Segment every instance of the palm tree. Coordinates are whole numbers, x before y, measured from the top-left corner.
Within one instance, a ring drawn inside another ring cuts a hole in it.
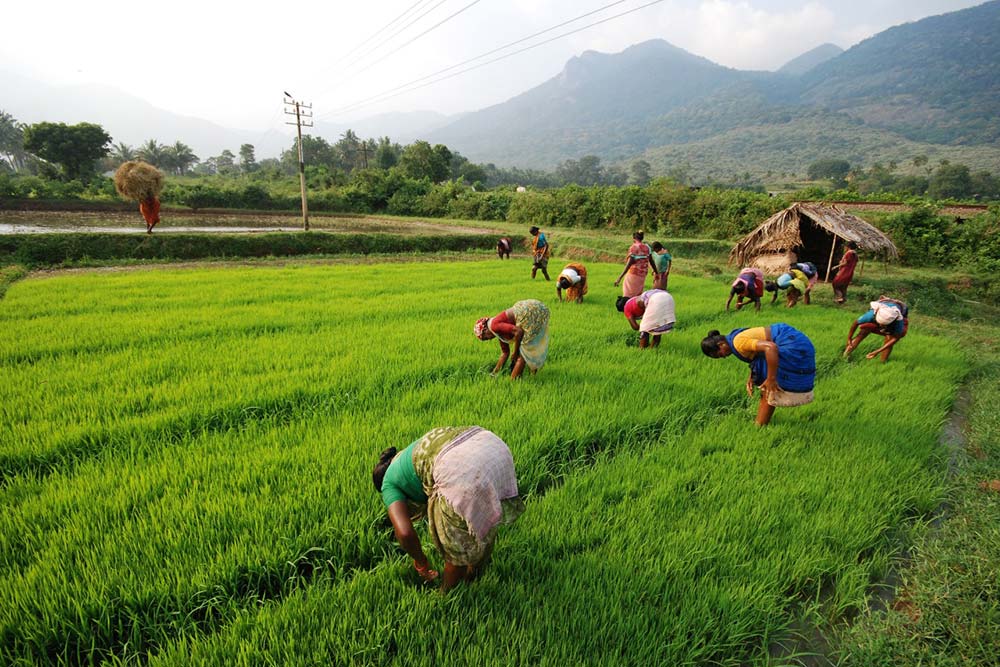
[[[164,153],[165,147],[154,140],[153,138],[140,146],[136,153],[137,157],[154,166],[160,167],[164,160]]]
[[[123,142],[119,142],[114,144],[111,151],[110,157],[115,163],[120,163],[136,159],[137,153],[134,148]]]
[[[27,155],[23,147],[23,134],[24,126],[16,121],[14,117],[6,112],[0,110],[0,156],[7,161],[12,169],[17,171],[23,168]]]
[[[180,141],[176,141],[174,145],[170,147],[171,156],[173,161],[173,166],[177,171],[179,175],[183,176],[187,170],[199,161],[199,158],[195,155],[190,147]]]

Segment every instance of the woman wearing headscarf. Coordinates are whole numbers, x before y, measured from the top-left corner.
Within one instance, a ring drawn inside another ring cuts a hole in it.
[[[546,362],[549,340],[548,328],[549,320],[549,310],[542,302],[532,299],[520,301],[491,318],[485,317],[478,320],[474,327],[474,334],[481,340],[485,341],[498,338],[502,354],[491,374],[495,375],[503,369],[508,359],[512,359],[511,379],[516,379],[521,376],[526,365],[534,375]]]
[[[583,296],[588,292],[587,279],[587,271],[583,264],[577,263],[571,263],[566,265],[560,274],[557,279],[557,297],[562,301],[562,291],[566,289],[566,300],[581,303],[583,302]]]
[[[759,313],[761,305],[761,298],[764,294],[765,285],[763,272],[758,268],[748,267],[742,270],[736,280],[732,283],[730,293],[726,305],[726,310],[729,310],[733,297],[737,295],[736,310],[741,309],[745,298],[754,303],[755,309]]]
[[[623,312],[633,330],[640,332],[639,341],[640,349],[659,346],[661,335],[672,331],[676,323],[674,298],[667,291],[654,289],[632,298],[625,304]]]
[[[373,483],[381,496],[399,544],[413,560],[415,569],[425,581],[434,581],[439,573],[432,569],[413,525],[414,519],[426,516],[430,536],[444,561],[444,575],[440,589],[445,592],[461,582],[473,580],[488,561],[499,525],[512,523],[525,509],[519,497],[513,461],[509,448],[498,436],[478,426],[435,428],[399,452],[394,447],[383,451],[373,471]]]
[[[847,247],[841,260],[833,269],[837,272],[832,281],[832,285],[834,293],[834,301],[839,304],[845,303],[847,294],[847,289],[851,282],[858,259],[857,252],[857,243],[853,241],[848,241]]]
[[[735,329],[724,337],[718,330],[711,331],[701,344],[703,353],[712,358],[722,358],[732,355],[750,366],[750,376],[746,384],[747,394],[752,396],[754,386],[761,387],[761,398],[755,423],[762,426],[769,423],[776,406],[789,407],[807,404],[812,401],[816,367],[814,346],[805,334],[784,323],[776,323],[766,327],[744,328]]]
[[[633,234],[633,243],[630,247],[626,260],[625,268],[613,285],[617,286],[622,283],[624,297],[633,297],[642,294],[644,289],[646,276],[649,270],[649,259],[651,251],[648,245],[643,242],[644,234],[640,229]],[[626,278],[623,284],[622,278]]]
[[[847,343],[844,353],[845,359],[853,352],[870,333],[884,336],[884,342],[882,346],[866,355],[867,360],[881,355],[883,363],[887,361],[895,344],[899,342],[908,332],[908,307],[904,302],[882,295],[878,301],[870,302],[870,309],[852,323],[849,331]]]

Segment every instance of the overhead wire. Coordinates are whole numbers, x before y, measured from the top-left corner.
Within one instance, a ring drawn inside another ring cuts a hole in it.
[[[418,0],[408,7],[405,11],[398,15],[388,23],[377,30],[364,40],[345,53],[336,61],[332,65],[338,64],[350,56],[354,53],[413,10],[414,9],[428,0]]]
[[[354,103],[359,104],[373,100],[386,94],[412,85],[431,78],[499,52],[516,45],[606,10],[614,6],[622,4],[628,0],[615,0],[615,1],[527,36],[437,71],[402,84]],[[340,110],[335,110],[327,114],[336,113]]]
[[[408,84],[398,87],[406,90],[393,89],[377,96],[378,100],[370,98],[325,113],[318,117],[323,118],[343,114],[417,90],[506,59],[534,49],[571,35],[663,2],[666,0],[652,0],[652,1],[631,9],[602,19],[512,52],[487,61],[412,87]]]
[[[387,58],[394,55],[407,46],[465,11],[481,1],[482,0],[473,0],[473,1],[412,38],[406,42],[396,47],[395,50],[370,63],[360,70],[356,71],[351,77],[356,76],[364,72],[383,61]]]

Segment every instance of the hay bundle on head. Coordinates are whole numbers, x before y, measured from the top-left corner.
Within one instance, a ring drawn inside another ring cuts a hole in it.
[[[159,195],[163,187],[163,173],[153,166],[143,161],[127,161],[118,168],[114,176],[115,187],[119,194],[128,199],[142,201]]]

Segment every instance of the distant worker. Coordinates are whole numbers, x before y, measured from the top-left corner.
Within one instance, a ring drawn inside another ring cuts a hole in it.
[[[858,260],[857,250],[857,243],[853,241],[848,241],[846,250],[840,262],[833,269],[837,272],[832,281],[835,303],[842,304],[846,302],[847,290],[852,280],[856,265]]]
[[[497,245],[497,253],[499,259],[510,258],[510,255],[512,247],[512,243],[511,239],[507,237],[503,237],[498,240]]]
[[[566,289],[566,300],[581,303],[583,302],[583,296],[588,292],[587,279],[587,271],[583,264],[577,263],[571,263],[566,265],[560,274],[557,279],[557,295],[560,301],[563,301],[562,291]]]
[[[534,279],[538,270],[542,270],[541,271],[546,280],[550,280],[547,270],[548,260],[550,256],[550,246],[544,233],[536,226],[532,226],[528,232],[533,236],[532,249],[533,258],[532,279]]]
[[[810,304],[810,295],[812,286],[808,275],[794,264],[788,272],[778,278],[778,285],[781,286],[784,282],[786,291],[786,307],[793,308],[801,298],[807,306]],[[790,279],[786,279],[785,276],[790,276]]]
[[[670,293],[663,290],[649,290],[640,295],[631,298],[626,302],[623,312],[632,329],[640,332],[639,341],[640,349],[659,346],[661,335],[672,331],[676,323],[674,299]]]
[[[650,247],[643,242],[644,233],[641,229],[633,233],[633,242],[629,249],[624,269],[613,285],[617,286],[622,283],[622,279],[626,278],[623,285],[623,297],[633,297],[642,294],[645,287],[646,276],[649,270],[649,262],[651,251]]]
[[[672,256],[663,246],[659,241],[652,243],[650,259],[654,277],[653,282],[653,289],[667,290],[670,270],[672,265]]]
[[[163,174],[155,167],[145,162],[136,160],[123,163],[116,171],[114,177],[114,182],[116,189],[121,196],[139,202],[139,210],[145,221],[147,233],[152,233],[153,228],[160,222],[160,201],[158,196],[163,186]]]
[[[546,362],[549,340],[548,328],[550,312],[548,308],[538,300],[529,299],[520,301],[491,318],[484,317],[477,321],[474,328],[474,333],[482,342],[498,337],[501,350],[501,355],[491,374],[496,375],[502,370],[509,359],[511,359],[511,379],[519,379],[526,365],[534,375]],[[513,353],[509,346],[513,343]]]
[[[816,367],[814,346],[805,334],[784,323],[776,323],[766,327],[744,328],[733,329],[728,336],[722,336],[718,330],[711,331],[701,344],[703,353],[712,358],[722,358],[733,355],[750,366],[750,376],[746,384],[747,394],[752,396],[754,387],[761,387],[761,398],[755,422],[761,426],[769,424],[776,406],[789,407],[807,404],[812,401]]]
[[[765,289],[764,276],[762,270],[752,267],[747,267],[742,270],[736,280],[733,281],[725,309],[729,310],[733,297],[737,296],[736,309],[740,310],[743,306],[743,300],[747,299],[754,303],[755,310],[759,313]]]
[[[507,445],[491,431],[475,427],[435,428],[399,452],[391,447],[382,452],[372,474],[375,489],[380,493],[399,544],[413,560],[416,571],[428,583],[438,578],[438,572],[432,569],[413,525],[414,516],[426,516],[429,534],[444,561],[444,574],[440,591],[446,592],[461,582],[475,579],[489,560],[499,525],[512,523],[525,509],[519,496],[513,458]],[[411,504],[416,511],[411,516]]]
[[[884,337],[883,345],[866,355],[866,359],[872,359],[881,354],[883,363],[887,361],[893,348],[908,333],[908,306],[903,302],[883,295],[877,301],[869,303],[872,308],[853,322],[850,328],[844,355],[846,359],[854,351],[869,334],[876,334]]]

